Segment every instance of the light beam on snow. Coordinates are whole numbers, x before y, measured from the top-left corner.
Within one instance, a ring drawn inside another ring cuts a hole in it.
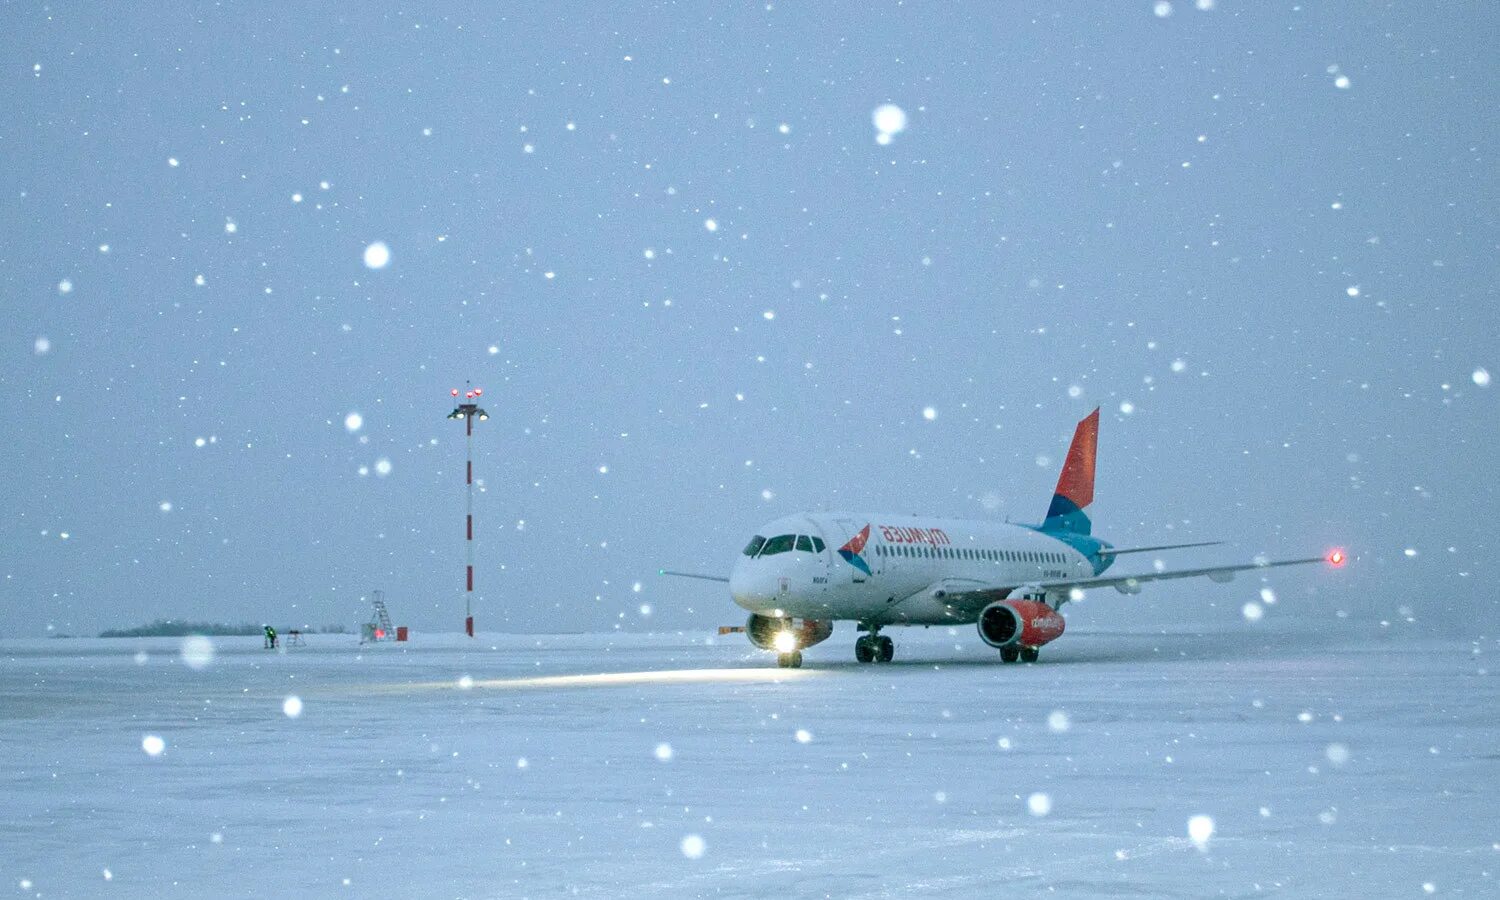
[[[771,683],[801,680],[823,676],[828,673],[814,669],[737,668],[733,669],[696,669],[583,674],[472,680],[472,690],[529,690],[625,687],[631,686],[742,683]],[[369,686],[369,690],[379,693],[408,693],[457,689],[455,683],[448,681]]]

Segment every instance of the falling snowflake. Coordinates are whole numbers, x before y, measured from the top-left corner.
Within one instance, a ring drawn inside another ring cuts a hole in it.
[[[363,252],[364,265],[373,270],[383,269],[389,264],[391,257],[391,250],[384,241],[375,241],[368,245]]]
[[[1210,816],[1200,814],[1190,817],[1187,822],[1187,828],[1188,834],[1193,843],[1201,850],[1206,850],[1207,845],[1215,830],[1214,820]]]
[[[195,670],[203,670],[212,662],[215,654],[215,648],[211,639],[202,635],[191,635],[184,638],[180,645],[180,655],[184,664]]]
[[[906,129],[908,122],[907,114],[899,105],[888,103],[877,106],[872,113],[872,120],[877,133],[877,141],[882,144],[888,144],[895,135],[900,133]]]

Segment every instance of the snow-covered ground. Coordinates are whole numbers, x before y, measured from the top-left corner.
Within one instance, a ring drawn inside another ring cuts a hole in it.
[[[1068,633],[1034,666],[1000,666],[966,629],[894,630],[899,658],[891,666],[856,666],[844,627],[797,671],[779,671],[735,636],[708,640],[696,635],[416,636],[410,644],[359,648],[350,637],[318,637],[287,653],[261,650],[258,639],[215,639],[212,658],[182,653],[180,640],[0,641],[1,872],[13,890],[44,896],[699,896],[1344,896],[1496,895],[1500,890],[1500,692],[1487,669],[1497,645],[1396,635]]]

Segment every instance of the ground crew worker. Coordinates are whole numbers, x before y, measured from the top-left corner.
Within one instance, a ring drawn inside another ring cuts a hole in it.
[[[269,625],[265,625],[265,645],[267,649],[275,649],[277,645],[277,634],[274,628]]]

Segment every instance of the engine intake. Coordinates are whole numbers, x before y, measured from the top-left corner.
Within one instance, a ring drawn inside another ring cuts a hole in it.
[[[746,632],[749,639],[756,648],[786,652],[807,648],[828,639],[833,631],[833,620],[802,619],[786,617],[775,617],[752,614],[747,621]],[[788,639],[783,638],[778,643],[778,637],[784,634],[791,635],[792,646],[786,646]]]
[[[1005,600],[991,603],[981,611],[977,624],[981,639],[989,646],[1000,649],[1019,646],[1033,648],[1039,647],[1059,637],[1064,632],[1065,622],[1062,616],[1044,603],[1030,600]]]

